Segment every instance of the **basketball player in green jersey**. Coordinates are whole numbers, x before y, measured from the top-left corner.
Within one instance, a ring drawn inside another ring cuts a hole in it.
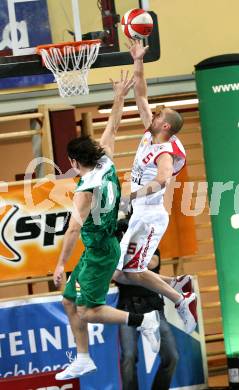
[[[54,274],[54,282],[57,287],[61,284],[64,272],[64,266],[71,254],[80,234],[85,247],[85,251],[72,273],[70,278],[67,282],[63,295],[63,303],[77,344],[77,356],[65,370],[56,374],[56,380],[62,380],[71,379],[95,371],[96,367],[88,352],[88,323],[99,323],[126,324],[139,328],[149,341],[153,350],[158,353],[159,347],[159,324],[156,312],[152,312],[144,315],[124,312],[106,305],[105,301],[111,279],[120,258],[120,248],[115,234],[120,198],[120,186],[112,159],[113,158],[115,137],[122,115],[124,99],[133,84],[133,80],[128,78],[128,71],[125,77],[121,71],[121,80],[113,83],[115,96],[111,114],[99,144],[88,137],[82,137],[72,140],[68,145],[68,155],[72,166],[81,177],[73,199],[73,210],[67,231],[64,238],[62,250]]]

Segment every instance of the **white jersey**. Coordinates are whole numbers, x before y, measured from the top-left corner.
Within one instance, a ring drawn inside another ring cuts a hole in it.
[[[185,150],[180,140],[176,136],[172,136],[168,142],[157,144],[152,144],[152,136],[150,131],[146,131],[139,145],[133,165],[131,176],[131,191],[134,192],[138,190],[151,181],[156,177],[158,169],[157,165],[157,161],[160,155],[167,152],[173,156],[173,175],[177,175],[185,165],[186,159],[186,155]],[[133,202],[133,207],[145,205],[163,205],[163,196],[165,192],[165,187],[154,194],[143,197],[136,198]]]

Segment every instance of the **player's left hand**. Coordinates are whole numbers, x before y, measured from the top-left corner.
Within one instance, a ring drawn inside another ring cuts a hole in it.
[[[120,79],[119,81],[115,81],[111,79],[110,80],[113,86],[113,89],[115,93],[115,96],[123,96],[123,97],[127,96],[127,95],[129,91],[133,86],[135,82],[134,80],[134,76],[132,76],[129,80],[128,75],[129,77],[129,71],[126,71],[125,75],[123,70],[121,70],[121,74]]]
[[[63,280],[64,272],[64,266],[62,265],[57,265],[56,269],[55,269],[53,277],[54,283],[57,288],[60,287],[61,284]]]

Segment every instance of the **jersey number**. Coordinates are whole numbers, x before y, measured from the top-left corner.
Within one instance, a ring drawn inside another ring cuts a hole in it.
[[[142,160],[144,164],[147,164],[150,160],[152,156],[153,158],[153,153],[151,152]]]

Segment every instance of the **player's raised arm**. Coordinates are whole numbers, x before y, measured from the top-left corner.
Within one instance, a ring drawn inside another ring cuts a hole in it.
[[[104,149],[107,155],[112,159],[113,159],[115,139],[116,134],[119,127],[122,115],[125,97],[128,93],[130,89],[134,84],[133,77],[129,79],[129,72],[127,71],[124,76],[124,71],[121,71],[120,81],[114,81],[110,79],[112,83],[114,92],[114,100],[111,113],[108,120],[105,130],[100,140],[100,144]]]
[[[144,75],[144,69],[143,58],[148,48],[143,46],[142,41],[138,40],[130,41],[131,42],[127,46],[134,61],[134,81],[135,79],[134,89],[136,101],[141,119],[143,122],[145,129],[149,128],[152,122],[152,117],[153,117],[148,101],[147,90],[147,86],[146,81]]]

